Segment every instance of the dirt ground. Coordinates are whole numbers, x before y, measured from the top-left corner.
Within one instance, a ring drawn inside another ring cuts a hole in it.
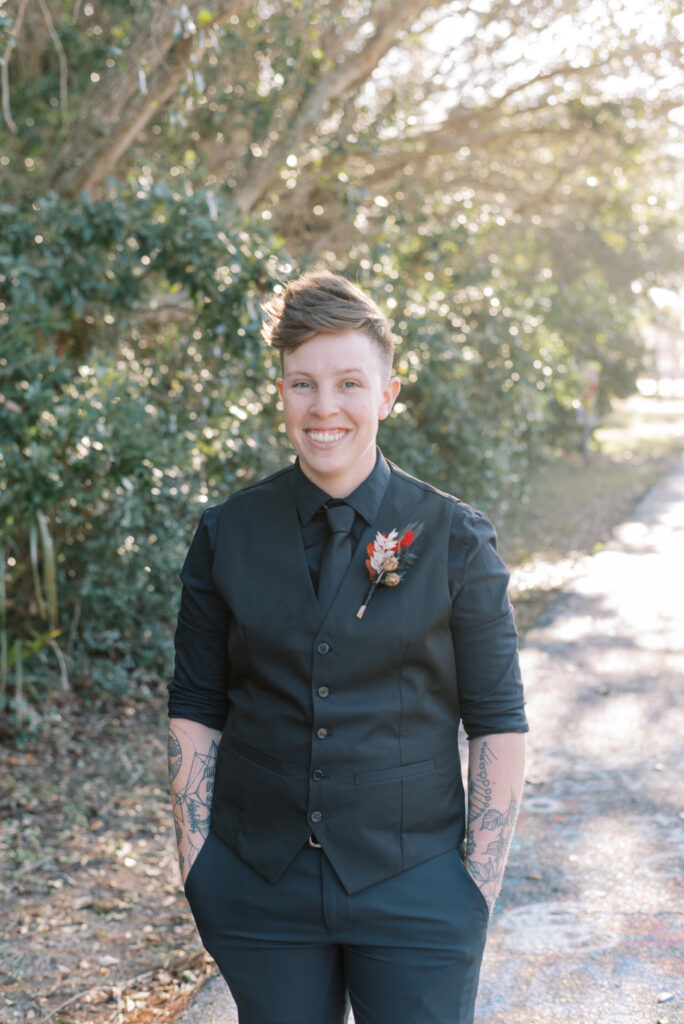
[[[164,703],[161,692],[155,706],[130,703],[81,711],[55,708],[54,723],[41,740],[22,750],[5,743],[0,749],[0,850],[2,891],[0,915],[4,923],[0,945],[0,1021],[4,1024],[51,1021],[56,1024],[172,1021],[209,970],[180,891],[166,786]]]
[[[201,950],[180,888],[166,784],[164,689],[160,687],[153,701],[111,702],[87,709],[54,705],[43,735],[22,749],[0,735],[0,918],[4,923],[0,939],[0,1024],[145,1024],[174,1021],[211,971],[210,961]],[[512,588],[519,630],[523,636],[548,599],[576,572],[582,558],[598,549],[646,490],[673,464],[682,447],[678,436],[675,444],[653,445],[640,435],[625,449],[623,428],[622,444],[611,447],[610,424],[600,452],[595,452],[588,468],[567,459],[537,472],[528,503],[498,524],[504,557],[513,568]]]

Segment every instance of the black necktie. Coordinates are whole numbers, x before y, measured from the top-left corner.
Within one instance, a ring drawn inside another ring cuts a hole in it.
[[[350,532],[354,521],[355,513],[351,506],[343,503],[325,508],[330,534],[323,553],[319,577],[318,598],[321,610],[325,615],[330,607],[351,559],[352,547]]]

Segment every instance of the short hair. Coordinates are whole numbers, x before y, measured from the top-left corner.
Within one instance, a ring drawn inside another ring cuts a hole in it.
[[[375,302],[356,285],[341,275],[325,270],[319,270],[307,273],[286,283],[282,292],[272,297],[262,308],[269,319],[262,325],[262,334],[267,344],[279,351],[282,363],[283,353],[290,352],[320,333],[342,333],[352,330],[364,332],[380,351],[387,373],[391,373],[394,350],[394,340],[387,317]]]

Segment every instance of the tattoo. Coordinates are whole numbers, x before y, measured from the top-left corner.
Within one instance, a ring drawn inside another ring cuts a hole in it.
[[[481,748],[477,773],[469,778],[468,797],[467,858],[471,858],[477,846],[474,836],[473,824],[486,814],[491,804],[492,796],[492,788],[488,772],[489,766],[498,759],[490,749],[486,741],[484,741]]]
[[[492,787],[488,772],[489,767],[497,758],[490,749],[488,743],[484,741],[480,750],[478,770],[474,778],[469,780],[469,820],[473,822],[483,816],[491,805],[492,793]]]
[[[491,910],[499,891],[508,852],[518,814],[518,802],[512,790],[506,811],[500,811],[492,806],[492,785],[489,775],[489,767],[497,759],[484,740],[480,753],[477,771],[469,781],[469,796],[466,861],[468,869],[481,890]],[[484,833],[493,833],[490,839]],[[479,841],[475,840],[476,831]]]
[[[183,768],[183,751],[177,735],[171,730],[168,745],[169,774],[172,785],[172,798],[176,838],[179,851],[179,861],[182,877],[187,877],[187,873],[205,842],[209,832],[218,744],[212,740],[208,753],[193,751],[189,770],[182,788],[174,789],[173,782],[177,779]]]
[[[209,752],[204,755],[194,750],[190,770],[184,788],[176,795],[177,805],[181,811],[183,823],[190,833],[200,833],[203,841],[208,833],[213,791],[217,745],[213,740]]]
[[[182,751],[180,743],[173,729],[170,728],[168,738],[168,756],[169,776],[171,783],[175,780],[181,767],[182,759]]]
[[[469,856],[469,865],[471,872],[476,879],[482,883],[493,881],[498,883],[502,876],[509,847],[518,812],[518,804],[512,792],[507,810],[503,813],[493,810],[487,812],[481,826],[481,831],[492,831],[498,833],[487,845],[482,854],[485,859],[472,861]]]
[[[517,802],[512,792],[507,810],[503,813],[494,809],[488,810],[483,819],[481,829],[488,831],[499,831],[498,837],[487,845],[486,854],[500,858],[501,854],[502,841],[506,837],[509,826],[514,825],[517,817]]]

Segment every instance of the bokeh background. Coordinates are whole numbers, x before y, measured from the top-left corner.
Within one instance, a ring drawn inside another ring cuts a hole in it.
[[[0,1018],[4,1024],[149,1024],[175,1021],[211,971],[180,890],[166,778],[165,701],[183,557],[202,509],[292,458],[280,423],[273,360],[260,342],[260,306],[287,276],[320,264],[348,274],[377,298],[394,321],[402,394],[380,437],[384,452],[406,469],[484,509],[498,526],[521,638],[557,589],[580,576],[647,489],[681,460],[684,443],[683,221],[684,15],[675,0],[203,0],[0,0],[0,920]],[[534,765],[503,904],[577,897],[601,872],[568,868],[569,838],[533,818],[562,784],[583,787],[584,822],[568,817],[574,844],[607,822],[606,864],[631,849],[641,905],[654,914],[652,932],[633,930],[639,963],[646,948],[665,972],[673,942],[661,911],[675,882],[664,875],[637,881],[647,859],[639,843],[666,849],[638,817],[631,846],[595,800],[586,757],[581,771],[569,761],[545,779]],[[587,702],[610,694],[619,660],[582,642],[576,650],[612,673],[597,697],[578,690],[576,717],[563,683],[574,662],[557,644],[549,682],[530,692],[560,694],[536,740],[556,759],[567,719],[587,719]],[[652,795],[654,777],[668,782],[661,719],[657,744],[641,720],[628,764],[647,781],[640,815],[674,831],[675,804]],[[668,606],[657,644],[648,638],[655,596],[674,594],[675,573],[659,587],[614,583],[643,601],[644,647],[663,647],[677,609]],[[606,1021],[633,1019],[618,961],[609,961]],[[651,715],[668,706],[667,673],[660,664],[638,688]],[[653,1019],[674,1021],[673,987],[648,995]],[[623,728],[618,701],[600,710],[609,736]],[[520,1020],[530,1021],[525,978],[516,959],[512,969],[522,985]],[[606,774],[605,798],[635,810]],[[567,996],[568,962],[560,956],[556,983]],[[622,657],[632,659],[634,632],[630,619]],[[638,747],[664,762],[641,768]],[[575,987],[590,994],[586,973],[574,971]],[[577,1020],[599,1019],[580,1000]],[[580,906],[582,922],[596,908],[593,897]]]
[[[52,698],[68,692],[87,703],[104,693],[144,695],[168,674],[180,563],[201,509],[291,458],[278,414],[273,359],[260,343],[260,305],[287,275],[320,264],[349,274],[378,299],[393,319],[403,396],[380,438],[386,453],[403,467],[485,509],[498,521],[523,500],[534,468],[585,449],[614,399],[630,396],[641,378],[681,377],[682,175],[684,108],[684,14],[667,0],[478,0],[474,3],[370,0],[218,0],[207,4],[129,0],[7,0],[0,4],[0,532],[0,704],[12,732],[39,731]]]

